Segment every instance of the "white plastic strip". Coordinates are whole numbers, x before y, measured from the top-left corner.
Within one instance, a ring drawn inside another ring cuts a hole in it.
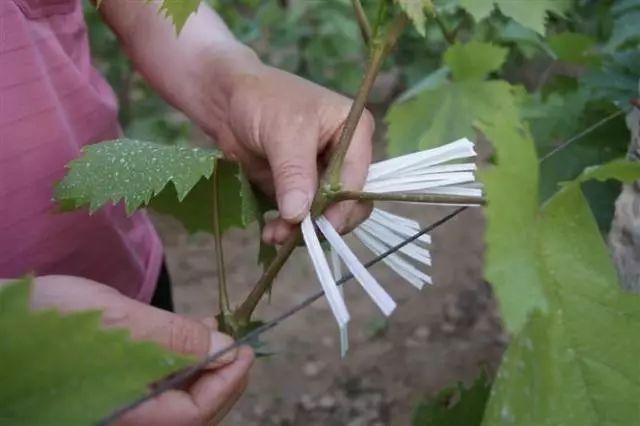
[[[325,217],[321,216],[316,221],[318,227],[329,243],[345,264],[349,270],[374,302],[386,316],[390,315],[396,307],[396,303],[362,264]]]
[[[350,318],[344,301],[333,278],[328,264],[321,247],[310,217],[308,214],[301,224],[302,235],[317,276],[323,289],[329,305],[341,329],[346,326]]]
[[[390,175],[403,175],[411,173],[417,170],[423,170],[442,163],[459,159],[473,157],[476,155],[473,143],[467,139],[461,139],[459,140],[436,148],[410,154],[382,161],[371,165],[369,169],[368,180],[378,179]]]
[[[397,236],[390,230],[379,225],[372,226],[372,224],[365,223],[361,224],[360,228],[372,236],[390,247],[395,246],[403,242],[404,238]],[[409,243],[400,248],[399,251],[416,261],[424,264],[430,266],[431,262],[429,251],[415,244]]]
[[[379,184],[373,185],[365,185],[364,191],[369,192],[383,193],[390,192],[413,191],[421,193],[428,193],[429,189],[441,187],[445,187],[449,185],[463,184],[473,182],[475,178],[472,174],[468,174],[472,176],[458,176],[458,177],[435,181],[419,182],[415,183],[410,181],[406,182],[401,181],[390,185]]]
[[[374,208],[368,220],[367,220],[362,224],[378,224],[394,232],[400,236],[406,238],[411,237],[420,232],[421,228],[418,222],[404,217],[395,215],[380,209]],[[415,243],[422,243],[428,245],[431,243],[431,238],[427,233],[414,240]]]
[[[363,190],[366,192],[378,192],[383,190],[392,191],[396,191],[398,187],[409,184],[420,184],[431,185],[426,187],[433,187],[434,182],[439,182],[439,186],[449,185],[446,182],[466,183],[475,181],[475,175],[471,172],[451,172],[449,173],[439,173],[416,175],[395,177],[370,183],[366,183]]]
[[[341,262],[339,257],[336,251],[332,247],[330,250],[331,268],[334,278],[336,282],[342,277]],[[348,324],[342,327],[339,327],[340,347],[341,357],[344,358],[349,348],[348,328]],[[342,286],[338,286],[340,294],[344,300],[344,290]]]
[[[425,284],[431,284],[432,282],[430,277],[419,270],[396,254],[392,254],[384,258],[383,261],[386,264],[403,278],[418,289],[422,289]],[[384,245],[365,232],[359,229],[355,229],[354,232],[357,237],[361,240],[364,245],[377,255],[384,253],[388,249]]]

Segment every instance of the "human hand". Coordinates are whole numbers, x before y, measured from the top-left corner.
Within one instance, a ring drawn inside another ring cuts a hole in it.
[[[130,330],[134,339],[153,341],[175,352],[203,357],[229,345],[234,341],[229,337],[215,330],[215,321],[211,320],[200,322],[149,306],[124,296],[112,288],[83,278],[64,276],[45,276],[36,279],[31,296],[31,305],[33,309],[55,308],[65,312],[96,309],[102,310],[103,326],[110,328],[126,328]],[[135,425],[200,426],[216,424],[225,416],[243,392],[247,384],[249,368],[254,360],[251,349],[243,347],[238,350],[228,353],[200,374],[191,384],[180,390],[170,390],[147,402],[123,416],[117,424],[122,426]]]
[[[319,175],[328,163],[332,150],[336,146],[352,101],[343,96],[284,71],[264,65],[255,59],[245,59],[242,66],[217,63],[213,66],[230,68],[227,80],[226,102],[219,102],[220,92],[210,106],[217,118],[209,129],[226,155],[240,162],[251,180],[268,195],[275,196],[281,217],[268,223],[263,232],[263,240],[268,243],[283,243],[293,230],[294,225],[300,222],[308,212],[318,184]],[[341,177],[343,189],[360,190],[365,182],[372,155],[372,137],[374,130],[374,119],[366,110],[360,121],[345,159]],[[337,230],[347,232],[367,217],[371,209],[370,204],[347,201],[332,206],[324,213]]]

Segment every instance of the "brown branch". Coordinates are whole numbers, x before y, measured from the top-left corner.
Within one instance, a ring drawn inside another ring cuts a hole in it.
[[[339,190],[342,165],[348,148],[364,110],[371,89],[385,57],[389,52],[407,23],[407,18],[403,14],[394,20],[381,43],[374,43],[364,77],[354,101],[349,112],[339,139],[338,146],[332,155],[330,162],[317,191],[310,211],[314,216],[322,213],[331,201],[326,196],[326,186]],[[264,294],[270,289],[273,281],[286,261],[300,241],[300,231],[298,227],[280,249],[250,293],[234,313],[234,318],[241,326],[249,323],[251,315]]]
[[[467,196],[440,195],[436,194],[420,194],[395,192],[383,193],[379,193],[352,191],[340,191],[331,195],[331,199],[337,201],[351,200],[370,201],[389,201],[437,204],[454,205],[476,205],[480,206],[485,205],[486,201],[483,197]]]

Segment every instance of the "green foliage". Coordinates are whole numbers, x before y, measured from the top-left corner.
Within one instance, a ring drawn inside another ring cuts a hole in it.
[[[617,52],[608,57],[602,67],[597,68],[587,71],[581,81],[591,92],[592,97],[609,101],[621,109],[625,109],[629,108],[629,100],[637,95],[638,91],[638,84],[640,77],[640,51],[626,51],[624,52]]]
[[[8,284],[0,289],[0,374],[2,378],[0,389],[0,423],[22,425],[86,425],[93,424],[120,406],[146,393],[150,383],[188,365],[192,360],[169,352],[154,344],[130,341],[127,331],[117,330],[104,331],[100,329],[100,313],[94,311],[62,315],[55,311],[29,312],[28,307],[30,279]]]
[[[414,26],[420,35],[425,36],[426,34],[425,26],[426,20],[426,12],[429,12],[433,13],[433,5],[431,0],[395,0],[411,20],[413,22]]]
[[[477,426],[481,424],[491,387],[486,374],[482,372],[476,379],[470,388],[465,388],[463,384],[459,383],[454,387],[444,389],[431,401],[420,403],[416,408],[413,417],[412,426]]]
[[[172,21],[176,29],[176,33],[180,33],[190,15],[196,12],[202,0],[163,0],[159,10],[167,15]]]
[[[428,148],[463,137],[475,137],[473,126],[476,121],[489,122],[510,117],[517,113],[513,86],[503,81],[484,81],[484,77],[501,66],[505,56],[505,50],[487,43],[472,42],[464,45],[456,44],[447,50],[444,57],[444,65],[451,71],[453,82],[440,80],[418,94],[413,99],[393,105],[389,110],[386,120],[389,125],[388,136],[388,149],[391,156],[419,149]]]
[[[497,166],[482,171],[480,177],[485,189],[488,205],[485,211],[486,221],[485,239],[487,243],[485,277],[492,285],[499,304],[500,313],[505,326],[509,331],[516,332],[524,325],[530,312],[536,309],[547,311],[547,302],[540,283],[541,279],[537,250],[540,233],[538,227],[538,174],[537,159],[533,142],[526,129],[521,126],[519,120],[496,120],[481,127],[485,135],[493,144],[498,162]]]
[[[131,214],[142,205],[148,204],[152,197],[161,192],[169,182],[173,182],[178,200],[182,200],[202,177],[208,178],[212,173],[216,158],[221,157],[219,152],[181,146],[166,146],[148,142],[123,139],[86,146],[83,150],[83,156],[71,162],[66,177],[56,186],[55,197],[58,202],[76,208],[88,205],[91,212],[110,202],[115,204],[123,200],[128,213]]]
[[[596,42],[593,38],[585,34],[569,32],[563,32],[548,37],[547,41],[549,46],[557,59],[565,62],[582,65],[593,64],[599,60],[594,50]]]
[[[538,216],[539,241],[536,256],[539,262],[539,275],[549,307],[546,314],[536,311],[530,316],[524,329],[515,337],[506,354],[493,389],[484,424],[536,424],[545,425],[568,424],[596,425],[605,424],[626,424],[640,415],[640,407],[637,403],[640,387],[636,379],[640,373],[640,366],[635,355],[640,348],[640,344],[628,337],[640,333],[640,297],[624,293],[619,289],[616,271],[611,262],[608,251],[580,188],[580,183],[591,178],[633,180],[640,178],[640,165],[618,160],[603,166],[587,169],[579,179],[567,185],[543,206]],[[530,166],[522,172],[532,172]]]
[[[510,17],[522,25],[535,31],[540,34],[544,34],[547,17],[549,12],[561,15],[569,9],[571,5],[571,0],[530,0],[526,1],[516,0],[459,0],[461,6],[473,16],[477,22],[490,16],[495,6],[499,9],[503,15]]]

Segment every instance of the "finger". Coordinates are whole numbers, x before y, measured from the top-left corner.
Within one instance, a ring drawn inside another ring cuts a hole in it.
[[[93,281],[75,277],[57,276],[49,276],[36,279],[31,301],[32,306],[37,309],[55,307],[65,312],[96,309],[102,310],[102,322],[105,327],[129,329],[133,338],[139,340],[153,341],[175,352],[203,357],[233,343],[230,337],[209,328],[202,323],[128,298],[111,288]],[[218,361],[218,365],[226,365],[237,357],[235,351],[230,351]]]
[[[264,227],[262,237],[264,242],[271,245],[282,244],[286,241],[296,228],[296,226],[279,217],[266,223]]]
[[[301,128],[301,126],[288,126],[285,130],[281,130],[278,139],[278,143],[270,143],[265,146],[267,156],[273,175],[277,203],[281,217],[291,223],[299,223],[308,212],[317,186],[317,132],[312,129]]]
[[[346,190],[361,190],[366,180],[372,156],[372,139],[374,131],[374,121],[372,115],[367,111],[365,111],[357,127],[351,144],[346,154],[341,175],[342,188]],[[345,201],[330,207],[324,214],[327,218],[339,232],[346,232],[349,227],[354,227],[368,216],[366,214],[368,207],[358,207],[358,203],[354,201]]]
[[[227,401],[218,411],[215,415],[211,420],[209,424],[212,425],[217,425],[228,415],[231,410],[236,404],[246,389],[249,381],[248,376],[245,376],[242,380],[238,388],[234,393]]]
[[[254,359],[253,351],[248,347],[244,346],[239,349],[237,359],[232,363],[213,372],[205,374],[193,385],[189,391],[196,405],[199,409],[203,419],[212,419],[216,417],[217,412],[223,408],[233,397],[238,391],[242,391],[244,382]]]
[[[114,423],[117,426],[138,426],[143,425],[166,426],[184,425],[187,426],[198,426],[202,424],[200,417],[199,409],[194,402],[189,393],[177,390],[169,390],[156,397],[145,402],[138,407],[131,411],[126,413]]]

